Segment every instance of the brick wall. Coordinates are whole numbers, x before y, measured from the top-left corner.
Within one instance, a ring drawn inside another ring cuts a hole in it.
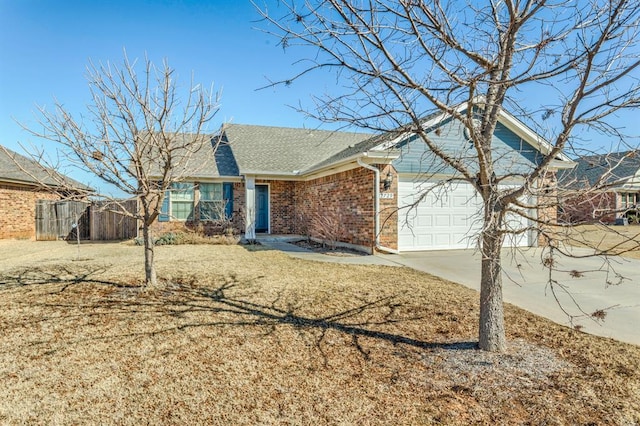
[[[538,196],[538,220],[540,221],[538,225],[540,230],[538,234],[538,246],[548,246],[550,242],[544,233],[550,231],[550,227],[552,227],[558,223],[558,197],[556,173],[548,172],[539,180],[539,187],[543,189]]]
[[[36,232],[35,223],[35,206],[37,200],[54,200],[59,198],[52,194],[29,187],[0,183],[0,239],[8,239],[12,238],[27,239],[35,239]]]
[[[305,182],[297,182],[294,200],[297,216],[294,229],[296,233],[307,234],[316,238],[322,238],[322,226],[331,228],[333,223],[338,228],[332,231],[340,235],[339,241],[356,245],[372,248],[375,242],[374,229],[374,193],[373,172],[363,168],[358,168]]]
[[[380,231],[379,240],[381,246],[398,250],[398,177],[395,169],[390,165],[380,166],[380,179],[384,180],[389,172],[393,180],[390,188],[386,191],[381,184],[380,192],[384,194],[391,194],[391,198],[381,198],[379,202],[380,204]]]
[[[317,238],[322,238],[322,226],[332,228],[330,231],[340,235],[338,241],[372,248],[375,242],[374,227],[374,193],[373,172],[362,167],[305,182],[297,181],[255,180],[257,185],[269,184],[270,228],[271,234],[294,234],[307,235]],[[156,235],[171,231],[201,230],[208,234],[222,233],[214,224],[204,222],[200,223],[192,221],[186,222],[175,221],[163,222],[156,221],[151,228]],[[388,208],[387,213],[381,221],[388,217],[388,224],[383,230],[380,241],[392,248],[397,247],[397,214],[395,210],[397,201],[395,198],[381,202],[381,207]],[[245,184],[234,182],[233,227],[237,233],[244,233],[245,198]],[[397,177],[395,175],[392,191],[397,192]]]
[[[296,186],[300,182],[286,181],[276,181],[256,180],[256,185],[265,184],[269,184],[269,190],[270,226],[270,232],[273,234],[296,234],[296,212],[295,208],[296,196]]]
[[[562,222],[575,224],[599,222],[608,223],[615,223],[616,197],[620,196],[612,192],[605,193],[596,193],[580,194],[562,201],[559,218]]]

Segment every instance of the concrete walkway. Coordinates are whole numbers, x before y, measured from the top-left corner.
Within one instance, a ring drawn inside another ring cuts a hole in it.
[[[505,301],[566,326],[579,325],[585,332],[640,345],[640,260],[621,258],[611,258],[608,262],[602,258],[592,257],[581,258],[559,257],[551,279],[558,282],[551,288],[549,270],[543,266],[542,259],[547,254],[542,248],[528,248],[514,252],[505,248],[503,255],[503,292]],[[264,245],[286,252],[292,256],[309,260],[351,264],[363,264],[397,266],[404,266],[429,273],[479,291],[480,277],[480,254],[472,250],[458,250],[411,252],[395,255],[353,256],[332,256],[313,252],[274,238],[274,241],[260,241]],[[590,314],[602,309],[607,314],[603,322],[594,318]],[[575,249],[573,254],[579,256],[590,254],[586,249]]]

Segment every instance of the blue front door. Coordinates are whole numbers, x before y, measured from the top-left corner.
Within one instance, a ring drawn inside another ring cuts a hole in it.
[[[255,185],[256,203],[256,218],[255,231],[259,233],[264,233],[268,232],[269,219],[268,204],[268,185]]]

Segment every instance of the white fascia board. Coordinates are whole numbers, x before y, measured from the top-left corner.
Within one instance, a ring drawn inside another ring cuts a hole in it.
[[[179,180],[174,179],[177,183],[178,181],[182,182],[186,181],[203,182],[242,182],[242,176],[218,176],[214,177],[192,176],[181,176]],[[161,176],[150,176],[148,179],[158,181],[162,179]]]
[[[640,190],[640,176],[637,174],[619,180],[620,184],[621,185],[612,190],[616,192],[622,192],[635,191]]]
[[[324,170],[337,168],[344,164],[352,163],[359,158],[368,163],[374,162],[377,164],[389,164],[400,156],[400,152],[395,150],[377,151],[370,150],[365,152],[358,153],[340,160],[334,163],[333,163],[319,167],[313,167],[302,172],[300,172],[300,175],[307,175],[320,172]]]
[[[302,180],[300,173],[296,171],[292,172],[279,172],[267,171],[249,170],[244,171],[240,171],[240,175],[244,177],[244,178],[251,177],[258,179],[269,180],[287,180],[291,181],[296,180]]]
[[[203,183],[212,182],[241,182],[243,177],[239,176],[222,176],[220,177],[194,177],[189,179],[191,180],[195,180],[199,182],[205,182]]]
[[[376,152],[367,151],[369,152],[360,153],[346,158],[338,162],[315,169],[311,169],[304,172],[303,176],[303,180],[307,181],[360,167],[361,167],[358,163],[358,159],[367,164],[391,164],[395,159],[399,157],[400,153],[396,151]]]
[[[549,164],[549,168],[553,169],[554,170],[566,169],[570,169],[574,168],[577,164],[577,163],[571,160],[563,161],[555,159],[552,159]]]

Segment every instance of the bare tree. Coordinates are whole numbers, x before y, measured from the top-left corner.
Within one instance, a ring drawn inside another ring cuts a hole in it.
[[[24,128],[33,135],[57,143],[58,149],[56,164],[50,164],[46,156],[34,149],[29,150],[32,157],[51,170],[58,170],[60,165],[74,167],[90,173],[108,186],[111,193],[118,192],[138,201],[136,210],[127,209],[125,204],[109,193],[81,193],[55,172],[48,177],[54,180],[54,185],[37,179],[43,186],[60,194],[71,193],[76,197],[89,195],[110,202],[103,205],[109,208],[115,208],[123,214],[138,219],[142,227],[145,258],[145,284],[149,287],[159,286],[154,263],[154,241],[150,227],[159,215],[166,192],[171,190],[173,184],[182,181],[197,153],[205,149],[208,156],[216,147],[205,133],[206,127],[219,108],[217,95],[193,82],[181,94],[176,81],[175,71],[164,61],[161,67],[157,67],[147,58],[139,64],[129,60],[126,55],[122,65],[89,63],[87,76],[92,102],[88,105],[86,115],[74,116],[57,100],[52,111],[40,106],[38,127]]]
[[[502,294],[501,251],[506,233],[527,230],[510,230],[507,222],[508,214],[524,215],[537,226],[553,222],[549,216],[527,214],[532,209],[556,208],[554,162],[564,151],[575,152],[585,148],[577,136],[586,127],[610,138],[623,139],[623,132],[607,122],[614,113],[640,106],[638,39],[640,10],[633,0],[548,1],[542,0],[499,0],[458,2],[438,0],[319,0],[298,2],[281,1],[274,10],[260,10],[266,24],[263,30],[278,37],[282,48],[310,49],[310,58],[296,62],[297,70],[291,78],[271,83],[289,85],[315,71],[335,72],[336,84],[332,92],[314,97],[315,109],[305,111],[320,120],[386,132],[391,130],[417,135],[443,164],[456,170],[451,180],[461,180],[472,184],[483,200],[482,229],[477,242],[482,254],[480,304],[479,345],[481,349],[500,352],[506,350]],[[501,113],[507,108],[545,137],[548,147],[531,167],[498,167],[502,155],[494,149],[494,136]],[[472,142],[472,149],[465,153],[451,150],[430,135],[424,118],[436,111],[462,123]],[[545,100],[527,110],[527,97],[541,91],[545,93]]]

